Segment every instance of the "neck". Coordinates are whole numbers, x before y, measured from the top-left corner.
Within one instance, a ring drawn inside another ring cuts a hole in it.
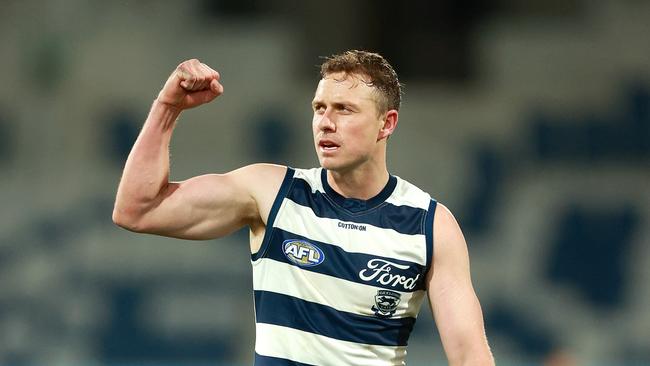
[[[379,194],[386,185],[389,179],[389,174],[385,165],[383,167],[375,169],[359,169],[359,168],[344,172],[327,170],[327,180],[332,189],[333,189],[344,197],[349,198],[353,198],[367,200]]]

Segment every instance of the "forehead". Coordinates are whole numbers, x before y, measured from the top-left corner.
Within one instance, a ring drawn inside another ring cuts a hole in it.
[[[370,78],[366,75],[354,74],[350,74],[342,72],[328,74],[320,80],[316,90],[314,100],[331,99],[337,99],[341,98],[348,99],[354,99],[358,101],[366,100],[371,102],[375,102],[375,88],[369,82]]]

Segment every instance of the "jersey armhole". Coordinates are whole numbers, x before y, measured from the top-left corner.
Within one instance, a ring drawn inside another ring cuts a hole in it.
[[[251,253],[251,260],[255,261],[264,255],[267,251],[271,236],[272,236],[273,226],[279,210],[284,199],[287,195],[292,184],[295,171],[296,170],[288,166],[284,177],[269,214],[268,220],[267,220],[265,232],[263,240],[259,250],[255,253]]]
[[[425,223],[426,252],[426,268],[425,273],[429,274],[427,273],[430,271],[432,264],[434,252],[434,244],[433,225],[437,203],[436,199],[430,199],[429,205],[426,216]]]

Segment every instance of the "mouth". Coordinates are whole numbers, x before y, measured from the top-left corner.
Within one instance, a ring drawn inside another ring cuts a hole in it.
[[[324,139],[323,139],[319,141],[318,145],[321,150],[325,152],[333,152],[337,150],[340,146],[340,145],[330,140]]]

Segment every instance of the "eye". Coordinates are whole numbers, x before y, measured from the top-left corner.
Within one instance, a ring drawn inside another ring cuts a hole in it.
[[[314,113],[322,114],[324,112],[325,108],[326,107],[322,104],[314,104],[312,107]]]
[[[348,113],[352,113],[353,111],[349,106],[345,105],[340,105],[338,109],[343,113],[348,114]]]

